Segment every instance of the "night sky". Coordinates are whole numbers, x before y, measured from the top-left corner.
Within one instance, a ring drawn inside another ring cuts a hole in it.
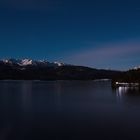
[[[121,69],[121,70],[130,68],[136,66],[140,65],[140,0],[1,0],[0,3],[0,58],[21,58],[42,59],[46,59],[49,61],[61,61],[67,63],[88,66],[98,68]]]

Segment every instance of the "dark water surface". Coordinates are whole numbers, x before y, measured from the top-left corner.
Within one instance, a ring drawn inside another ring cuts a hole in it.
[[[84,81],[52,81],[48,82],[34,81],[1,81],[0,84],[0,140],[43,140],[79,140],[83,139],[88,140],[120,140],[129,139],[133,140],[137,139],[140,140],[140,93],[138,89],[119,88],[116,90],[112,90],[110,81],[106,82]]]

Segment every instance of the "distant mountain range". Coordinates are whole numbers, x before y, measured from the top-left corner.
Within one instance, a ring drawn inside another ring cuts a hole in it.
[[[111,79],[112,81],[112,83],[119,82],[136,82],[140,83],[140,67],[136,67],[131,69],[132,70],[124,71],[106,70],[102,69],[98,69],[81,66],[71,65],[63,63],[57,62],[49,62],[46,60],[41,60],[21,59],[3,59],[1,60],[0,61],[0,80],[88,80],[107,79]]]
[[[112,79],[121,74],[123,72],[111,70],[104,70],[92,68],[81,66],[70,65],[68,64],[57,62],[49,62],[45,60],[40,60],[22,59],[3,59],[1,60],[0,61],[0,79],[3,80],[7,79],[18,80],[86,80],[105,79]]]
[[[49,67],[53,67],[62,66],[66,65],[66,64],[58,62],[53,62],[51,63],[46,60],[39,60],[25,59],[2,59],[1,61],[0,59],[0,63],[13,66],[15,65],[23,67],[30,66],[28,65],[33,66],[40,66],[47,67],[45,66]]]

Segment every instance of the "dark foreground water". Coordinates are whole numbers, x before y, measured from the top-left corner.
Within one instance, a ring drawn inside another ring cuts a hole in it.
[[[132,139],[130,140],[140,139],[140,94],[138,89],[119,88],[116,90],[112,90],[110,82],[78,81],[52,81],[48,82],[32,81],[1,81],[0,84],[0,140],[43,140],[54,140],[52,139],[61,140],[82,140],[80,139],[89,140],[117,140]]]

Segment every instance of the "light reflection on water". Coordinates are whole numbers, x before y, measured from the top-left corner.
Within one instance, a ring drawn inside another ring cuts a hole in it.
[[[116,89],[116,93],[117,97],[122,98],[124,96],[128,96],[133,95],[131,96],[139,95],[140,97],[140,91],[139,87],[119,87],[117,88]]]
[[[15,140],[50,139],[48,140],[57,139],[55,140],[69,139],[73,140],[74,139],[93,139],[97,140],[108,139],[131,139],[135,140],[136,137],[139,136],[140,124],[139,117],[140,119],[140,94],[138,88],[118,88],[114,91],[112,90],[110,81],[105,82],[97,81],[50,81],[46,82],[40,81],[1,81],[0,86],[0,140],[9,140],[13,139]],[[115,135],[119,138],[114,138]]]

